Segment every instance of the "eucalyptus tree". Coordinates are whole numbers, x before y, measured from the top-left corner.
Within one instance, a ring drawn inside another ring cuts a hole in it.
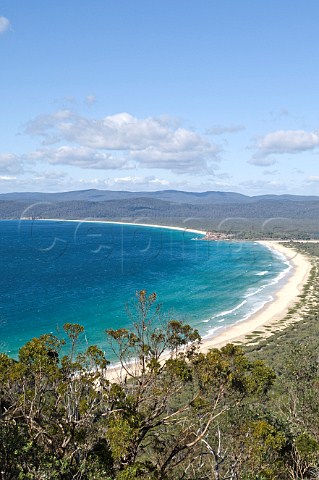
[[[274,380],[274,372],[260,361],[250,361],[239,347],[228,345],[220,350],[212,349],[206,354],[200,352],[200,336],[198,331],[178,320],[165,319],[155,293],[137,292],[135,306],[127,308],[133,324],[130,329],[107,330],[107,337],[117,359],[118,367],[110,366],[103,351],[95,345],[83,348],[84,329],[80,324],[64,324],[65,338],[60,339],[52,335],[46,335],[33,339],[21,348],[17,362],[4,355],[0,355],[0,459],[2,479],[121,480],[210,479],[243,478],[249,471],[255,473],[265,472],[269,464],[278,461],[273,455],[274,448],[262,449],[263,440],[274,436],[270,426],[258,424],[257,412]],[[250,439],[259,439],[260,448],[257,452],[251,446]],[[282,438],[276,433],[277,446]]]

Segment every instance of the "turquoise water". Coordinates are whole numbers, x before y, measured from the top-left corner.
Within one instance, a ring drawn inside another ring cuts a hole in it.
[[[19,348],[32,337],[49,332],[60,334],[64,323],[75,322],[84,325],[88,342],[107,348],[104,332],[106,328],[128,327],[132,321],[127,314],[126,303],[133,299],[136,291],[143,289],[157,293],[163,311],[173,318],[183,320],[197,328],[203,336],[212,335],[223,327],[244,319],[272,298],[280,280],[289,268],[285,258],[254,242],[209,242],[197,240],[201,235],[190,232],[140,226],[79,222],[31,221],[0,221],[1,276],[0,281],[0,351],[16,356]]]

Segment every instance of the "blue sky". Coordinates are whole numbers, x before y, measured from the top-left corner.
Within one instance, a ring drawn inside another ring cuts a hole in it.
[[[216,190],[241,192],[250,195],[269,193],[319,194],[319,98],[318,94],[319,76],[318,48],[319,40],[319,2],[315,0],[259,0],[68,0],[64,2],[44,2],[40,0],[2,0],[0,7],[0,59],[1,63],[0,116],[0,192],[19,191],[57,191],[92,188],[123,190],[147,190],[176,189],[194,191]]]

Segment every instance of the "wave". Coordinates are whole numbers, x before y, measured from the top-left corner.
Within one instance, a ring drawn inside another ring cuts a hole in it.
[[[286,276],[287,273],[292,269],[292,265],[289,263],[288,262],[288,267],[277,276],[271,283],[271,284],[275,284],[277,283]]]
[[[218,326],[213,328],[212,328],[208,331],[206,335],[203,336],[204,340],[206,338],[208,338],[214,335],[216,331],[222,329],[226,327],[222,326]]]
[[[235,322],[233,324],[234,325],[242,322],[246,320],[250,317],[258,312],[259,310],[263,309],[265,305],[273,300],[274,298],[273,296],[269,296],[267,299],[250,310],[244,317],[239,319]],[[214,335],[218,330],[226,328],[226,327],[231,325],[232,324],[229,325],[225,325],[217,326],[213,328],[210,329],[207,334],[203,336],[204,339],[207,338],[214,336]],[[224,321],[226,319],[221,319],[223,320],[219,320],[219,323]]]
[[[281,272],[273,279],[269,282],[259,287],[258,289],[248,293],[247,292],[244,298],[248,298],[257,294],[266,288],[272,285],[274,285],[280,282],[287,274],[287,273],[291,270],[292,266],[288,261],[288,265],[286,269]],[[262,275],[267,274],[263,272],[255,274],[257,275]],[[286,262],[283,263],[287,264]],[[269,271],[266,272],[269,273]]]
[[[268,286],[271,284],[266,284],[262,286],[256,290],[249,292],[251,293],[246,293],[244,297],[247,298],[251,297],[256,295],[263,290]]]
[[[247,300],[243,300],[241,303],[232,309],[224,311],[211,317],[211,321],[212,320],[219,317],[228,315],[232,313],[240,308],[246,303],[247,303]]]
[[[248,312],[243,318],[236,321],[236,323],[239,323],[245,320],[246,320],[253,315],[263,308],[266,304],[274,300],[274,298],[273,296],[269,296],[268,298],[261,303],[257,305]]]
[[[246,304],[251,307],[248,312],[242,312],[244,317],[240,318],[237,317],[235,322],[235,315],[229,318],[230,324],[235,324],[242,321],[246,320],[253,315],[263,308],[269,302],[273,301],[274,297],[270,294],[266,299],[259,295],[260,293],[268,287],[268,288],[277,284],[287,275],[292,268],[292,266],[285,256],[281,254],[277,256],[281,258],[280,259],[287,267],[282,271],[274,278],[269,281],[263,285],[260,285],[258,289],[253,289],[248,290],[244,296],[244,300],[232,309],[226,310],[219,313],[210,318],[211,320],[218,319],[218,318],[228,316],[232,314],[237,311]],[[259,276],[264,276],[270,273],[267,269],[266,271],[260,272],[255,275]],[[212,336],[216,330],[223,327],[222,326],[211,329],[209,335]],[[219,324],[225,321],[225,317],[220,320],[216,320]],[[254,299],[250,299],[250,297],[257,297]]]
[[[268,245],[265,245],[265,247],[269,249],[273,254],[276,257],[282,262],[287,265],[290,265],[290,262],[284,253],[281,252]],[[272,265],[272,263],[269,264]]]
[[[208,323],[206,332],[204,332],[203,338],[211,337],[219,334],[220,330],[232,325],[239,323],[246,320],[264,308],[266,304],[274,300],[277,286],[282,280],[290,272],[293,267],[285,255],[270,248],[273,255],[273,261],[267,264],[268,269],[254,274],[259,278],[255,280],[255,286],[251,285],[242,295],[238,300],[238,304],[233,308],[221,311],[215,314],[209,319],[204,320],[203,323]]]

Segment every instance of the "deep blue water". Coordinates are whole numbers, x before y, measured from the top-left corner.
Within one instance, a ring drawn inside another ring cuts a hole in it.
[[[126,303],[133,299],[136,291],[146,289],[149,293],[156,291],[164,313],[184,321],[199,329],[202,335],[213,334],[217,329],[243,319],[270,299],[279,281],[287,270],[287,264],[282,257],[255,242],[209,242],[196,240],[198,234],[167,229],[137,226],[78,222],[30,221],[0,221],[1,276],[0,281],[0,350],[16,357],[19,348],[30,338],[49,332],[60,335],[64,323],[69,322],[79,323],[85,326],[87,341],[106,348],[104,329],[129,326],[132,321],[127,314]]]

